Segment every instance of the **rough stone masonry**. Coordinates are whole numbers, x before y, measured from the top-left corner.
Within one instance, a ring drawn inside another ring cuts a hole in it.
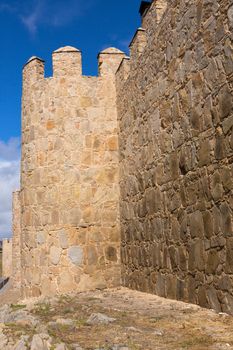
[[[233,314],[233,237],[232,233],[233,187],[233,31],[233,0],[155,0],[150,3],[143,1],[140,10],[142,17],[142,27],[137,30],[130,45],[130,58],[117,49],[111,48],[99,53],[99,77],[82,76],[81,52],[75,48],[65,47],[53,52],[53,77],[44,78],[44,62],[35,56],[25,65],[23,73],[22,124],[22,163],[21,188],[14,199],[16,211],[14,223],[14,245],[13,271],[18,271],[17,280],[25,297],[109,287],[120,285],[170,298],[187,301]]]
[[[112,287],[120,285],[120,242],[119,219],[119,171],[115,72],[125,54],[119,50],[110,48],[99,53],[99,77],[82,76],[81,52],[73,47],[64,47],[53,52],[53,77],[44,79],[44,62],[33,56],[25,66],[23,71],[22,132],[21,217],[22,253],[22,292],[26,296],[52,295],[56,293],[64,293],[74,290],[81,291],[89,289]]]

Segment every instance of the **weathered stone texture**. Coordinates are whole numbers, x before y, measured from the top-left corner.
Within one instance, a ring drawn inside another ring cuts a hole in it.
[[[14,288],[19,291],[21,291],[21,285],[22,281],[21,276],[22,270],[21,261],[22,245],[21,226],[21,204],[20,193],[21,192],[17,191],[13,193],[13,227],[12,248],[12,282],[13,288]]]
[[[12,276],[12,239],[3,239],[2,244],[2,277],[7,278],[8,278]]]
[[[163,296],[198,303],[203,306],[233,313],[229,305],[233,295],[232,281],[233,265],[232,216],[233,204],[232,200],[233,118],[233,60],[232,23],[233,3],[229,0],[193,0],[189,1],[153,1],[143,20],[144,31],[140,30],[132,43],[130,60],[124,60],[117,71],[117,94],[119,127],[120,181],[121,252],[122,260],[122,276],[124,285],[132,288],[154,293]],[[160,13],[158,5],[162,5]]]
[[[142,28],[138,29],[130,44],[130,58],[115,48],[104,49],[98,56],[99,77],[82,76],[82,55],[80,50],[67,46],[53,52],[53,77],[44,78],[44,61],[32,56],[23,69],[21,190],[14,195],[13,240],[13,265],[5,259],[5,276],[13,274],[14,285],[22,290],[24,296],[37,296],[118,286],[122,280],[125,286],[171,298],[187,301],[233,314],[233,237],[232,233],[233,187],[233,55],[232,30],[233,0],[204,0],[178,1],[154,0],[143,15]],[[5,241],[6,248],[2,258],[10,248],[10,244]]]
[[[119,198],[118,131],[116,101],[115,73],[124,55],[121,51],[113,48],[105,50],[99,54],[99,77],[82,76],[81,51],[71,47],[66,47],[53,52],[53,77],[44,79],[44,62],[34,56],[23,69],[22,156],[21,197],[22,205],[22,269],[23,295],[30,296],[45,295],[80,290],[118,286],[120,282],[120,257]]]

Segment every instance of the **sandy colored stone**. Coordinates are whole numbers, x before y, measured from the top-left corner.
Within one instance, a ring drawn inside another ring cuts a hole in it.
[[[79,246],[71,246],[68,250],[68,256],[71,262],[76,265],[79,266],[82,264],[83,258],[83,251],[81,247]]]
[[[12,259],[13,255],[12,248],[12,239],[4,239],[2,242],[2,276],[6,278],[8,278],[12,276],[13,263]]]
[[[25,64],[23,72],[21,189],[14,198],[13,253],[6,254],[8,248],[3,249],[4,261],[13,272],[12,280],[25,297],[63,293],[124,285],[134,289],[195,303],[221,311],[232,313],[232,279],[227,279],[232,273],[232,151],[233,147],[232,118],[233,106],[232,73],[232,5],[223,0],[170,2],[159,0],[146,5],[146,10],[142,15],[142,27],[138,28],[130,43],[130,58],[121,51],[111,47],[98,54],[98,76],[90,77],[82,75],[82,52],[75,48],[66,46],[52,52],[53,76],[48,78],[44,75],[44,61],[34,56]]]
[[[60,248],[53,246],[50,249],[50,259],[52,264],[57,265],[58,265],[61,255],[62,251],[61,248]]]

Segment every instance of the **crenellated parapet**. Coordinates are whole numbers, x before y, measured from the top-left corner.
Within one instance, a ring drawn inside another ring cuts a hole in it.
[[[77,78],[82,76],[82,52],[78,49],[70,46],[66,46],[55,50],[52,54],[52,61],[53,73],[51,78]],[[103,78],[115,74],[122,60],[125,56],[125,53],[115,48],[109,48],[100,52],[98,56],[98,67],[99,77]],[[45,61],[40,58],[33,56],[28,61],[25,65],[23,69],[23,80],[25,87],[31,85],[44,79]]]
[[[116,73],[117,79],[117,85],[118,89],[124,89],[124,85],[130,72],[137,71],[140,67],[141,62],[144,60],[146,55],[145,49],[150,50],[151,45],[153,45],[152,41],[154,38],[151,31],[156,25],[157,32],[159,33],[161,23],[167,9],[168,4],[168,0],[156,0],[152,1],[142,1],[139,10],[141,17],[141,26],[136,31],[129,45],[130,54],[130,58],[124,57]],[[127,85],[125,87],[127,90]]]

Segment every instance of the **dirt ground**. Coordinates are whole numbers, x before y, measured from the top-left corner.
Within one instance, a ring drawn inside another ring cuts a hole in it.
[[[84,349],[110,349],[115,344],[121,344],[132,350],[176,350],[189,349],[196,350],[219,349],[233,349],[233,318],[225,314],[218,314],[211,310],[206,310],[194,305],[169,300],[152,295],[134,291],[124,288],[110,290],[89,292],[77,294],[65,295],[50,299],[43,299],[27,302],[26,308],[35,316],[40,319],[41,328],[46,330],[50,336],[72,348],[72,344],[77,343]],[[116,319],[114,323],[89,325],[86,320],[94,313],[101,313]],[[8,331],[18,336],[24,334],[25,329],[14,329],[14,325],[9,325]],[[62,324],[52,327],[57,319],[64,319],[73,320],[73,325]],[[24,303],[14,307],[24,307]],[[27,332],[31,331],[27,327]]]

